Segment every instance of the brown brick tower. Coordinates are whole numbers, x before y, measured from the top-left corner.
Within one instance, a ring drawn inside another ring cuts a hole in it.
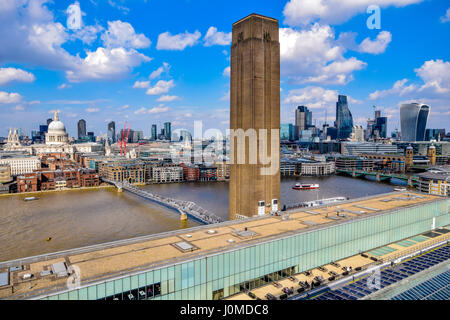
[[[280,205],[279,140],[280,118],[280,49],[278,20],[256,14],[252,14],[233,24],[231,52],[230,124],[230,130],[236,130],[241,129],[248,134],[252,129],[256,130],[256,138],[251,143],[249,138],[245,138],[246,142],[239,147],[235,143],[239,140],[230,135],[232,149],[231,156],[229,196],[229,210],[230,220],[237,218],[236,214],[249,217],[268,213],[279,210]],[[271,159],[271,163],[277,166],[275,174],[263,174],[261,169],[271,167],[259,156],[262,145],[260,138],[260,129],[267,129],[267,158]],[[254,150],[258,151],[257,162],[250,163],[251,154]],[[245,164],[238,164],[238,154],[245,155]],[[272,138],[272,129],[277,130],[277,134]]]

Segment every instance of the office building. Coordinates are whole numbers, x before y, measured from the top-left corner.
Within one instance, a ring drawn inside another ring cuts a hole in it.
[[[80,119],[82,120],[79,120],[77,125],[78,131],[78,139],[84,139],[82,138],[86,137],[86,121],[84,119]]]
[[[151,131],[151,139],[152,141],[156,141],[158,139],[157,134],[157,126],[156,124],[152,124]]]
[[[116,142],[116,138],[115,123],[116,122],[112,121],[108,123],[107,131],[108,133],[108,138],[112,144]]]
[[[296,140],[296,132],[295,128],[297,128],[292,124],[281,124],[280,129],[280,140],[292,141]]]
[[[434,140],[439,141],[445,137],[445,129],[426,129],[425,136],[425,141],[427,141]]]
[[[229,210],[230,220],[236,219],[236,215],[249,217],[268,214],[272,211],[278,211],[280,195],[279,144],[280,114],[280,49],[278,20],[256,14],[252,14],[233,24],[231,50],[230,105],[230,128],[234,131],[235,135],[230,137],[231,157],[229,195]],[[268,173],[270,165],[262,165],[260,157],[255,161],[250,162],[249,156],[256,148],[257,152],[263,147],[259,138],[261,129],[267,130],[267,155],[272,164],[276,164],[276,173]],[[247,143],[239,142],[236,136],[239,131],[247,132],[253,130],[256,135],[255,141]],[[274,128],[277,133],[276,139],[272,139],[272,132]],[[242,160],[238,163],[238,156]]]
[[[369,142],[341,142],[341,153],[344,155],[359,155],[365,153],[389,153],[393,154],[398,153],[397,145]]]
[[[336,117],[337,139],[347,139],[350,135],[352,131],[353,125],[353,118],[348,106],[347,100],[347,96],[343,95],[339,95],[338,100],[336,104]]]
[[[425,135],[425,131],[427,123],[428,116],[430,111],[430,106],[418,103],[410,103],[401,105],[400,110],[401,132],[401,136],[403,141],[424,141]]]
[[[299,132],[305,130],[307,130],[311,125],[312,127],[312,112],[308,110],[309,109],[305,106],[298,106],[296,110],[295,111],[295,125],[298,133]]]
[[[171,123],[169,122],[165,122],[164,125],[164,132],[165,138],[166,140],[171,141],[172,135],[171,127]]]

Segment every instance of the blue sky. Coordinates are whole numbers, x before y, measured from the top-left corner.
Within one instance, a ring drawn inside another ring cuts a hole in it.
[[[447,0],[360,0],[308,0],[273,1],[139,0],[128,1],[114,0],[53,1],[38,0],[0,0],[0,135],[6,136],[9,127],[21,128],[28,134],[51,116],[52,111],[57,109],[70,134],[76,135],[76,122],[83,117],[87,122],[88,130],[100,134],[105,133],[108,120],[116,120],[116,131],[128,120],[134,129],[143,130],[146,136],[150,135],[150,124],[171,121],[174,128],[192,128],[195,120],[202,120],[205,128],[226,129],[229,125],[229,48],[232,23],[253,12],[273,17],[280,20],[281,63],[281,122],[293,122],[295,106],[302,104],[309,106],[313,113],[313,119],[320,126],[325,119],[325,111],[329,123],[334,121],[337,94],[346,94],[356,123],[365,125],[367,118],[373,114],[373,105],[378,106],[389,118],[389,131],[399,128],[398,104],[407,101],[419,101],[429,104],[432,110],[427,127],[450,129],[450,6]],[[370,15],[365,12],[369,5],[380,5],[381,29],[368,29],[366,22]]]

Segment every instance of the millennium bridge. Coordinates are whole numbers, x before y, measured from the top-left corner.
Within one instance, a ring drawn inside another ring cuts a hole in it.
[[[377,182],[381,182],[383,181],[390,182],[391,179],[396,179],[401,180],[407,183],[411,187],[417,186],[419,183],[419,178],[416,176],[411,176],[403,174],[386,173],[374,171],[359,170],[347,169],[336,169],[336,174],[344,174],[349,175],[355,178],[371,176],[375,177]]]
[[[120,191],[124,190],[148,200],[155,202],[179,213],[182,217],[186,215],[187,216],[195,220],[204,224],[213,224],[222,222],[224,220],[214,214],[209,212],[195,203],[191,201],[185,201],[161,196],[141,189],[127,182],[121,182],[113,181],[108,179],[102,178],[103,181],[113,185]]]

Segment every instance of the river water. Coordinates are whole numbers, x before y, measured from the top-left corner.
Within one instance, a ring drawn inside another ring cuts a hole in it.
[[[120,194],[113,188],[105,189],[67,191],[38,194],[39,200],[24,202],[25,195],[0,197],[0,261],[5,261],[30,256],[134,237],[179,229],[198,225],[198,223],[190,220],[186,222],[180,221],[178,213],[126,192]],[[337,176],[320,178],[283,178],[281,185],[282,204],[290,205],[305,201],[340,196],[355,198],[389,192],[394,188],[390,185],[370,181]],[[187,183],[148,185],[143,188],[158,194],[179,199],[192,201],[223,218],[228,220],[228,182],[212,182],[210,183]],[[296,191],[291,188],[296,182],[321,184],[319,190]],[[46,241],[46,237],[51,237],[51,241]]]

